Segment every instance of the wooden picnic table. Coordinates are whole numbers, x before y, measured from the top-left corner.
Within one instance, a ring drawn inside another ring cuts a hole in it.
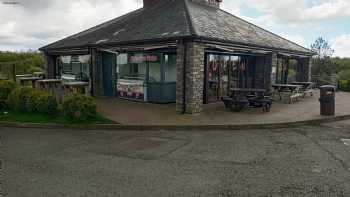
[[[42,79],[37,81],[36,80],[37,87],[41,89],[42,90],[49,91],[53,92],[58,89],[58,86],[61,85],[62,81],[63,80],[57,79]]]
[[[272,105],[272,99],[268,97],[265,97],[264,93],[267,91],[265,89],[247,88],[231,88],[232,93],[230,97],[225,97],[221,99],[224,103],[226,108],[228,108],[234,111],[240,111],[245,108],[263,108],[264,113],[265,112],[269,112]]]
[[[265,89],[248,88],[230,88],[231,93],[231,97],[237,96],[241,96],[245,97],[249,94],[253,94],[257,96],[258,95],[264,96],[264,95],[266,91]]]
[[[298,98],[303,97],[304,94],[299,91],[304,87],[302,85],[284,84],[273,84],[272,87],[274,88],[273,95],[274,97],[277,91],[281,101],[283,96],[283,95],[287,95],[289,99],[289,103],[292,103],[294,99],[295,100],[298,100]]]
[[[40,80],[42,78],[38,77],[22,77],[17,80],[19,80],[21,85],[24,86],[26,82],[31,82],[33,88],[35,88],[35,85],[36,81]]]
[[[303,87],[299,90],[303,93],[303,97],[307,96],[306,95],[306,94],[310,94],[310,96],[313,96],[313,91],[315,83],[311,82],[292,82],[293,85],[300,85]]]
[[[67,89],[69,92],[78,93],[82,91],[86,94],[88,94],[87,88],[90,84],[89,82],[75,81],[65,81],[67,82],[63,82],[63,85],[66,91]]]

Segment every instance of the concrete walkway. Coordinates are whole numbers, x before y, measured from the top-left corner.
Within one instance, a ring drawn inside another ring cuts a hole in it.
[[[211,125],[246,125],[284,123],[312,120],[326,118],[319,115],[320,113],[319,95],[317,91],[317,93],[312,97],[308,96],[305,98],[290,105],[287,100],[279,101],[274,102],[273,107],[270,113],[263,113],[261,109],[251,109],[241,112],[232,112],[225,109],[222,102],[206,105],[204,110],[201,114],[193,115],[182,115],[175,112],[175,104],[163,105],[145,103],[141,103],[111,98],[98,99],[98,110],[103,114],[112,120],[125,125]],[[338,92],[336,96],[336,116],[350,115],[350,93]]]

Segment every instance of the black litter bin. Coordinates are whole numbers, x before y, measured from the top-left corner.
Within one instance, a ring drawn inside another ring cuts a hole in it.
[[[335,86],[327,85],[325,86],[321,86],[320,89],[320,100],[319,98],[320,104],[320,112],[322,116],[334,116],[335,114],[335,96],[336,88]]]

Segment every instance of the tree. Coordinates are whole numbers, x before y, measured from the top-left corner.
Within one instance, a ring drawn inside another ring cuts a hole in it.
[[[318,37],[320,38],[316,39],[315,43],[311,45],[311,50],[317,53],[317,58],[323,58],[332,57],[333,53],[334,55],[334,50],[332,49],[330,44],[322,37]]]
[[[318,54],[313,58],[312,76],[313,75],[319,76],[322,80],[328,81],[331,79],[331,75],[339,72],[339,65],[334,63],[331,58],[334,53],[334,51],[328,41],[321,37],[317,38],[319,39],[316,39],[315,43],[311,45],[311,50]]]

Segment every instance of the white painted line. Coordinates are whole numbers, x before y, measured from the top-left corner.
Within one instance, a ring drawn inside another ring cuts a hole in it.
[[[341,141],[345,144],[343,145],[350,146],[350,139],[341,139]]]

